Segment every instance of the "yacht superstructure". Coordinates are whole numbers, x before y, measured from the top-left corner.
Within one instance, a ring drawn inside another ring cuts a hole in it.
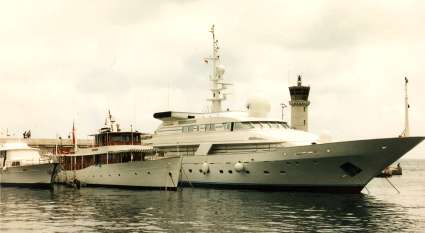
[[[213,27],[211,31],[213,35],[213,68],[211,98],[212,105],[210,113],[197,113],[168,111],[155,113],[153,117],[163,122],[149,141],[163,156],[183,156],[182,173],[182,184],[190,184],[194,186],[207,186],[241,188],[252,188],[282,190],[317,191],[359,193],[367,183],[383,169],[401,157],[425,138],[421,137],[389,138],[327,143],[320,143],[317,136],[307,132],[291,129],[287,124],[281,120],[267,118],[262,109],[267,109],[255,103],[249,104],[247,112],[238,112],[222,111],[221,103],[225,98],[223,77],[224,69],[221,65]]]
[[[133,130],[124,132],[120,130],[119,126],[109,113],[104,127],[100,129],[99,133],[95,135],[95,146],[91,148],[79,149],[72,154],[65,155],[61,155],[60,158],[62,169],[57,177],[57,182],[62,183],[74,183],[95,186],[106,186],[160,189],[176,189],[179,181],[181,165],[181,158],[174,156],[163,157],[158,155],[151,146],[145,145],[141,143],[142,138],[150,136]]]
[[[50,158],[41,155],[40,150],[35,148],[30,147],[26,144],[21,142],[8,142],[0,146],[0,186],[22,186],[45,187],[50,187],[50,185],[56,172],[57,163]]]

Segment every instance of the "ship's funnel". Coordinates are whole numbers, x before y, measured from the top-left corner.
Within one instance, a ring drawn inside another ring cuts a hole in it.
[[[267,116],[271,109],[271,106],[268,100],[262,97],[253,97],[249,98],[246,106],[247,108],[248,113],[250,117],[258,117],[262,118],[267,117]]]

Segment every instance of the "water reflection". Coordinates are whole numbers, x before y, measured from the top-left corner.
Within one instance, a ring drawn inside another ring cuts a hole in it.
[[[375,232],[404,231],[411,232],[418,229],[414,220],[410,219],[406,208],[399,204],[381,200],[369,195],[343,195],[267,192],[224,190],[194,189],[188,188],[180,192],[123,190],[119,189],[87,188],[76,190],[57,185],[54,191],[11,188],[2,188],[0,194],[1,231],[35,231],[76,232],[101,231],[115,232],[130,231],[157,232],[186,232],[190,231],[203,232],[299,232],[312,231],[329,232],[342,231]]]

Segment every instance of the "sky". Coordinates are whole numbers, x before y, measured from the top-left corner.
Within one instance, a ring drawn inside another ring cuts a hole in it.
[[[226,68],[225,81],[233,83],[225,106],[233,110],[242,110],[251,96],[263,96],[271,102],[271,117],[279,118],[281,114],[280,104],[289,102],[288,86],[295,84],[297,75],[302,75],[304,84],[311,86],[309,114],[310,132],[331,135],[335,141],[398,136],[404,128],[404,76],[409,78],[410,126],[412,135],[425,135],[425,105],[422,91],[425,86],[425,1],[419,1],[245,1],[165,1],[117,0],[69,1],[53,0],[19,1],[0,1],[0,94],[0,135],[7,132],[20,136],[23,131],[30,129],[33,137],[53,138],[57,135],[66,136],[71,130],[73,120],[77,127],[78,137],[85,138],[102,126],[109,108],[124,129],[133,128],[152,133],[160,122],[152,118],[154,112],[170,110],[204,112],[208,109],[210,67],[202,61],[211,54],[211,36],[208,29],[214,24],[219,42],[222,63]],[[423,143],[408,154],[407,158],[425,158],[425,144]],[[285,109],[285,120],[289,121],[290,111]]]

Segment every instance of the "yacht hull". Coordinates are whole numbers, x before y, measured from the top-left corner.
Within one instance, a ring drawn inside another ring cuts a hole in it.
[[[363,140],[281,148],[272,151],[247,153],[235,153],[200,156],[187,156],[183,158],[182,185],[191,185],[195,187],[207,187],[270,190],[293,191],[327,192],[360,193],[367,183],[385,168],[397,160],[423,140],[423,137],[409,137],[407,138],[396,138]],[[238,169],[235,163],[240,163]],[[207,166],[209,171],[205,172]]]
[[[181,164],[181,158],[175,157],[171,158],[165,158],[154,160],[136,161],[124,163],[119,163],[95,165],[79,170],[61,170],[56,178],[56,182],[61,183],[70,183],[77,180],[84,185],[93,186],[132,188],[161,189],[176,189],[179,183]]]
[[[19,186],[34,187],[47,188],[51,187],[52,179],[54,173],[56,169],[57,163],[43,163],[45,164],[40,164],[24,166],[14,167],[9,167],[5,169],[0,169],[0,186]]]

